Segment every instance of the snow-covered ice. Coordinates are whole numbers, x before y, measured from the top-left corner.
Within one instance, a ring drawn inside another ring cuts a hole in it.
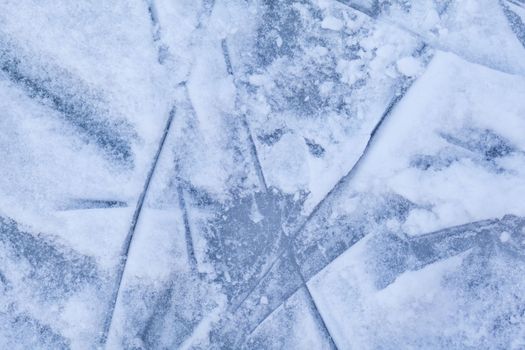
[[[525,340],[525,2],[521,0],[193,0],[93,1],[5,0],[0,5],[0,349],[525,349]]]

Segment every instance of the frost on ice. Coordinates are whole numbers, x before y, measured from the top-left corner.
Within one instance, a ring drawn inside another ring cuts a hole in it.
[[[0,4],[0,347],[18,349],[322,349],[447,348],[520,349],[525,348],[525,203],[525,3],[521,0],[292,0],[282,1],[168,0],[84,2],[22,0]]]

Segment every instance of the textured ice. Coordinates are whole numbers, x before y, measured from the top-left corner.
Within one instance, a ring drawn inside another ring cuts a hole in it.
[[[222,0],[66,1],[6,0],[0,7],[0,348],[13,349],[525,349],[525,113],[525,3],[521,0]]]
[[[524,265],[523,244],[523,219],[513,216],[506,216],[500,220],[485,220],[426,234],[415,238],[404,239],[392,234],[372,234],[350,249],[314,278],[309,285],[313,294],[319,301],[319,308],[340,347],[360,349],[395,348],[442,348],[453,349],[476,348],[521,348],[524,344],[523,324],[524,320],[521,277]],[[501,232],[507,232],[511,238],[507,241],[500,241]]]

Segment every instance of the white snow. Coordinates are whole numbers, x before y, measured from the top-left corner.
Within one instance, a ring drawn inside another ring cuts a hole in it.
[[[262,323],[258,326],[252,334],[247,342],[248,346],[254,347],[253,344],[262,345],[268,349],[329,349],[330,347],[325,335],[321,332],[308,303],[306,293],[301,289],[295,293],[282,305],[278,308]]]
[[[331,16],[326,16],[321,23],[321,27],[325,29],[333,30],[334,31],[338,31],[342,29],[344,25],[343,21],[335,17]]]
[[[510,75],[467,62],[452,54],[440,52],[436,55],[425,74],[416,82],[386,122],[355,180],[355,185],[360,191],[393,192],[401,195],[425,209],[413,209],[404,225],[410,234],[423,233],[471,221],[500,217],[506,214],[525,215],[525,207],[520,199],[525,195],[525,184],[523,180],[525,144],[520,132],[525,129],[525,124],[521,115],[525,107],[525,79],[519,76]],[[517,147],[520,151],[499,158],[495,164],[479,159],[477,154],[447,142],[441,135],[449,133],[463,133],[470,136],[470,128],[481,130],[493,130]],[[420,155],[440,156],[447,152],[453,154],[451,164],[437,169],[418,168],[410,164]],[[503,167],[504,172],[497,171],[498,167]]]
[[[418,34],[433,46],[444,51],[451,52],[469,61],[507,72],[521,74],[525,74],[525,62],[522,58],[525,53],[525,49],[512,32],[499,2],[490,0],[454,0],[445,2],[446,12],[438,14],[439,8],[433,0],[422,0],[420,1],[410,1],[410,11],[405,11],[395,3],[387,13],[383,13],[380,17],[401,27]]]
[[[525,14],[519,3],[488,0],[402,0],[379,4],[373,0],[284,2],[252,1],[165,0],[93,2],[6,0],[0,6],[0,348],[96,348],[116,302],[106,348],[208,348],[329,349],[330,344],[321,318],[340,349],[523,348],[525,341],[523,258],[518,251],[525,243],[511,225],[525,217],[525,47],[503,6]],[[505,226],[450,239],[434,231],[487,219],[499,219],[508,214]],[[174,117],[136,222],[131,222],[171,111]],[[289,259],[276,259],[291,248],[316,303],[311,301]],[[134,233],[127,257],[122,257],[126,234]],[[400,99],[377,130],[378,123],[395,97]],[[118,280],[121,263],[126,263],[122,280]]]
[[[420,74],[423,68],[420,61],[417,59],[411,56],[407,57],[400,58],[396,63],[397,68],[401,74],[411,77],[412,77],[416,76]]]
[[[505,243],[509,241],[511,237],[509,233],[505,231],[501,233],[499,238],[502,243]]]

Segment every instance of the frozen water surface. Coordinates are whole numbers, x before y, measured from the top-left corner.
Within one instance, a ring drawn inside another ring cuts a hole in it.
[[[6,0],[0,4],[0,348],[24,349],[525,349],[525,3],[521,0],[282,0],[214,0],[66,1]]]

